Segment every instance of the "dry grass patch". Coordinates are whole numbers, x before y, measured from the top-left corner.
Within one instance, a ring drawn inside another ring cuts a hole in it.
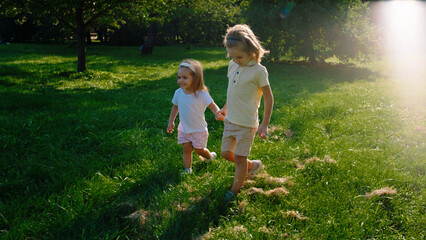
[[[159,220],[161,216],[162,215],[158,212],[154,212],[149,210],[140,209],[135,212],[131,214],[124,218],[131,220],[132,221],[138,221],[141,225],[145,225],[148,222],[154,219]]]
[[[285,129],[281,126],[279,125],[277,126],[271,126],[269,129],[269,130],[271,134],[271,138],[275,140],[279,140],[281,134],[286,138],[290,138],[295,134],[289,129]]]
[[[264,174],[259,174],[255,176],[255,179],[259,179],[263,180],[266,184],[274,185],[278,185],[280,186],[285,184],[288,186],[293,186],[294,184],[293,182],[289,180],[292,177],[281,177],[283,178],[276,177],[272,177],[267,173],[262,173]],[[255,181],[251,181],[248,183],[252,184],[256,182]]]
[[[280,196],[289,194],[289,190],[288,192],[284,187],[272,189],[267,191],[262,190],[264,189],[253,187],[252,187],[247,190],[248,195],[257,195],[274,196]]]
[[[245,209],[247,205],[247,202],[245,200],[241,201],[238,205],[238,211],[240,214],[244,213]]]
[[[282,131],[283,129],[283,127],[279,125],[277,126],[270,126],[269,130],[271,134],[272,133],[276,131]]]
[[[257,195],[264,194],[264,190],[260,188],[252,187],[248,189],[247,192],[248,195]]]
[[[290,129],[286,129],[284,132],[284,136],[287,138],[291,138],[294,134]]]
[[[263,227],[258,228],[258,232],[264,233],[267,234],[271,234],[275,233],[275,230],[273,229],[271,229],[265,226],[261,226]]]
[[[269,190],[265,192],[265,195],[270,196],[278,196],[285,195],[289,194],[289,191],[288,191],[283,187],[279,188],[277,188]]]
[[[285,218],[289,218],[298,220],[303,221],[308,220],[308,218],[306,217],[301,216],[297,211],[285,211],[287,212],[281,211],[283,215]]]
[[[243,232],[247,232],[247,229],[242,225],[238,226],[236,226],[231,229],[231,231],[236,233]]]
[[[256,182],[257,181],[255,181],[251,179],[247,179],[246,181],[245,179],[244,186],[254,186]]]
[[[270,178],[265,178],[265,182],[269,183],[270,184],[285,184],[289,186],[293,186],[294,184],[293,182],[288,179],[290,178],[284,178],[268,177]]]
[[[371,198],[375,196],[388,196],[393,195],[397,193],[397,190],[392,187],[386,187],[379,189],[371,191],[373,192],[367,193],[364,195],[366,196],[364,197]]]

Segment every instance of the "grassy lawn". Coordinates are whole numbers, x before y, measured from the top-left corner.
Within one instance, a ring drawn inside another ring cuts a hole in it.
[[[426,128],[426,80],[413,83],[408,79],[398,79],[384,71],[338,65],[317,67],[285,64],[265,64],[268,69],[275,102],[270,128],[271,132],[267,141],[256,137],[250,158],[263,160],[265,167],[258,176],[247,181],[236,201],[229,206],[222,206],[223,196],[233,182],[234,165],[220,157],[212,163],[194,162],[194,174],[182,178],[182,148],[177,143],[176,134],[165,133],[176,83],[177,67],[182,59],[193,58],[203,63],[206,84],[215,102],[222,108],[226,98],[228,60],[222,48],[193,48],[190,52],[181,47],[156,47],[153,56],[141,57],[137,47],[88,46],[88,72],[76,73],[75,48],[63,45],[39,45],[11,44],[0,47],[0,239],[298,239],[424,239],[426,226],[425,212]],[[219,153],[223,126],[208,109],[206,115],[210,133],[208,147]]]

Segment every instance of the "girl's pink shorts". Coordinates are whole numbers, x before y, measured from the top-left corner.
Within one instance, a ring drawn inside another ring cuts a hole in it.
[[[194,148],[199,149],[203,149],[207,147],[208,133],[207,131],[201,132],[188,133],[184,133],[180,131],[178,131],[178,143],[181,144],[189,142],[191,142]]]

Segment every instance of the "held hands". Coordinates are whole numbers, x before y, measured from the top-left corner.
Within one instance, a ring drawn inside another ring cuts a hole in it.
[[[169,133],[173,133],[174,127],[175,127],[175,123],[173,122],[169,122],[167,129],[168,134]]]
[[[226,115],[226,107],[225,107],[221,109],[219,109],[219,108],[213,101],[209,106],[210,109],[215,116],[215,119],[218,121],[223,121]]]
[[[219,112],[215,114],[215,119],[218,121],[224,121],[225,117],[222,113]]]
[[[224,121],[225,117],[227,113],[225,109],[223,108],[219,110],[215,115],[216,120],[220,121]]]

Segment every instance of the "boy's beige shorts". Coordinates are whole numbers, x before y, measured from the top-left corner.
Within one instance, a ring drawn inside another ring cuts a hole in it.
[[[248,156],[250,152],[253,143],[257,128],[252,128],[239,125],[231,123],[227,120],[224,120],[224,131],[222,141],[222,147],[221,151],[223,152],[228,151],[232,152],[236,155],[243,156]]]

